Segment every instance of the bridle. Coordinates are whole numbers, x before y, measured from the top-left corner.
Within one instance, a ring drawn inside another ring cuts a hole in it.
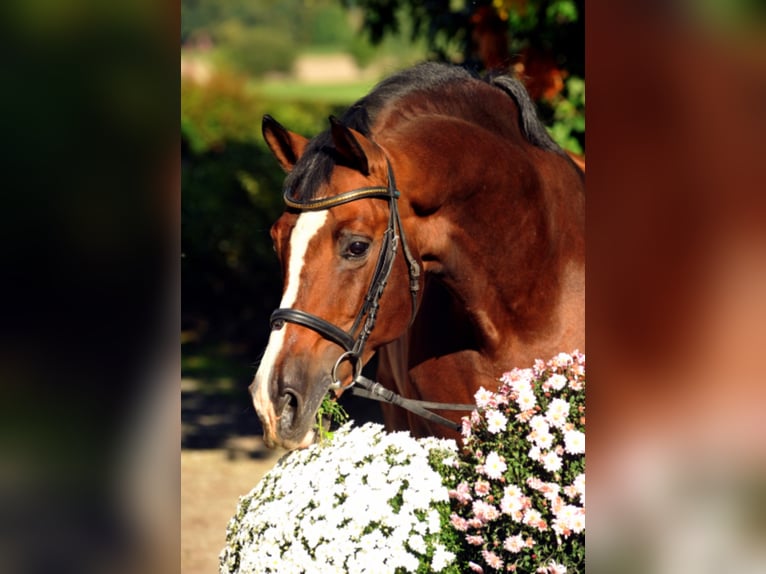
[[[421,270],[420,266],[407,245],[397,203],[400,194],[397,188],[392,167],[387,158],[387,186],[358,188],[332,197],[302,201],[298,201],[290,197],[290,190],[284,190],[283,199],[288,208],[300,211],[319,211],[354,201],[370,198],[387,199],[389,204],[389,218],[373,275],[362,305],[351,328],[346,331],[324,319],[302,310],[291,308],[279,308],[273,312],[270,319],[272,330],[281,329],[287,321],[308,328],[340,346],[344,351],[337,359],[331,372],[332,382],[329,389],[352,388],[352,394],[400,406],[431,421],[459,430],[461,426],[446,418],[431,412],[427,409],[456,410],[472,410],[476,405],[438,403],[405,398],[387,389],[380,384],[361,375],[364,347],[375,325],[380,300],[392,270],[399,243],[408,266],[411,301],[410,326],[417,313]],[[352,382],[344,388],[336,372],[344,361],[352,362]]]
[[[288,208],[303,211],[316,211],[367,198],[387,198],[389,205],[389,218],[371,282],[352,327],[346,331],[320,317],[298,309],[282,308],[275,310],[271,316],[271,329],[279,329],[288,321],[313,330],[344,349],[332,368],[332,388],[337,389],[342,385],[336,373],[341,363],[349,360],[353,366],[352,386],[361,377],[362,357],[365,345],[375,325],[380,300],[391,272],[400,240],[409,271],[411,300],[412,307],[410,325],[417,313],[417,295],[420,288],[420,267],[407,245],[397,203],[399,196],[392,168],[387,159],[388,183],[386,187],[368,187],[360,188],[327,198],[302,201],[291,199],[289,190],[285,190],[283,197]]]

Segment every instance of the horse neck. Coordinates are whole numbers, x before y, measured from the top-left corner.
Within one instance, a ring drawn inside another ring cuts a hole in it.
[[[488,173],[477,161],[472,166],[466,157],[460,165],[464,184],[455,184],[457,177],[436,178],[436,173],[450,174],[445,165],[431,165],[430,177],[413,178],[415,168],[404,169],[405,180],[400,179],[401,189],[418,189],[406,218],[409,236],[414,237],[426,272],[441,281],[466,312],[484,354],[506,364],[523,365],[561,351],[584,350],[584,191],[581,177],[565,158],[535,148],[516,158],[529,169],[525,174]],[[429,192],[439,199],[437,208],[425,209],[417,203]]]

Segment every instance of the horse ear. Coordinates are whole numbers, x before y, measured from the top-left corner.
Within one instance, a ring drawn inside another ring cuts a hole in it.
[[[331,133],[334,145],[339,154],[349,166],[357,170],[366,176],[370,173],[368,154],[371,149],[369,140],[358,132],[344,125],[334,116],[330,116],[329,120],[331,124]]]
[[[262,130],[263,136],[268,146],[284,170],[289,172],[303,153],[308,142],[307,138],[288,130],[278,123],[274,118],[267,114],[263,116],[262,125]]]

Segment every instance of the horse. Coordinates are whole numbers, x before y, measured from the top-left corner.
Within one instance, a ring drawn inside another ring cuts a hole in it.
[[[339,396],[361,378],[361,370],[377,352],[379,384],[407,399],[470,404],[479,387],[496,388],[501,373],[562,351],[585,350],[584,322],[585,212],[584,173],[549,136],[522,84],[508,75],[480,78],[461,67],[425,62],[384,79],[312,140],[287,129],[269,115],[263,117],[261,133],[284,172],[285,210],[269,231],[284,276],[281,306],[272,314],[269,341],[249,390],[269,447],[303,448],[315,441],[315,413],[329,391]],[[436,411],[456,425],[450,429],[386,404],[382,413],[388,430],[408,430],[415,436],[457,437],[461,412]]]

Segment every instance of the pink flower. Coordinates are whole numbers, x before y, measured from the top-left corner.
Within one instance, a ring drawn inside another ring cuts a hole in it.
[[[551,482],[546,483],[542,483],[537,490],[543,494],[548,500],[553,501],[558,498],[560,487],[557,483]]]
[[[506,550],[513,553],[517,553],[521,551],[525,546],[523,536],[519,534],[512,536],[505,539],[503,546]]]
[[[501,377],[501,381],[511,389],[517,393],[522,389],[527,389],[531,388],[531,384],[535,377],[535,374],[532,369],[520,369],[516,368],[511,371],[506,373]]]
[[[486,496],[490,491],[490,485],[487,481],[479,479],[476,483],[474,487],[474,492],[479,496]]]
[[[515,419],[520,422],[525,423],[530,420],[535,413],[534,409],[530,409],[519,413],[515,415]]]
[[[461,504],[465,504],[472,500],[471,492],[470,487],[467,482],[463,481],[457,485],[456,489],[452,490],[448,492],[449,497],[457,500]]]
[[[484,543],[484,539],[482,536],[478,535],[466,535],[466,540],[469,544],[473,545],[480,546]]]
[[[538,529],[538,530],[542,531],[547,529],[547,524],[538,510],[534,509],[529,509],[524,513],[523,522],[528,525]]]
[[[531,476],[527,478],[526,482],[529,487],[535,490],[540,490],[545,483],[538,477]]]
[[[469,561],[468,564],[472,571],[477,573],[479,574],[483,574],[483,568],[477,564],[473,562]]]
[[[469,417],[465,416],[461,420],[462,424],[461,431],[462,436],[466,438],[470,437],[472,433],[472,423]]]
[[[498,570],[502,568],[504,564],[503,560],[492,551],[482,550],[482,556],[487,564],[487,565],[496,570]]]
[[[450,517],[450,522],[453,527],[457,530],[463,532],[467,531],[468,527],[468,522],[463,518],[454,513]]]
[[[493,505],[477,499],[473,504],[472,508],[474,516],[484,524],[492,521],[496,519],[500,516],[499,510]]]

